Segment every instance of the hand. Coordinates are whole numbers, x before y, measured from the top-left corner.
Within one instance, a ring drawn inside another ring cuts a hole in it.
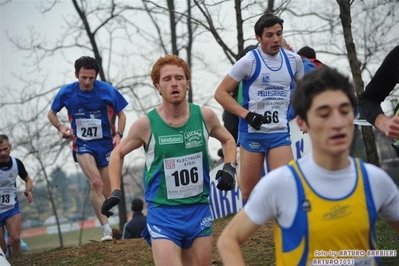
[[[252,112],[250,112],[246,115],[245,119],[249,125],[251,125],[254,129],[259,130],[260,130],[262,124],[266,123],[267,121],[265,117],[259,114]]]
[[[29,204],[33,202],[33,197],[32,192],[27,190],[27,191],[24,192],[25,197],[26,197]]]
[[[109,217],[114,214],[112,213],[114,212],[108,211],[111,209],[115,206],[119,204],[119,203],[122,198],[122,194],[121,190],[115,189],[117,190],[114,190],[109,198],[105,200],[101,208],[101,213],[106,216]]]
[[[60,127],[60,131],[63,139],[64,138],[67,139],[73,136],[73,132],[72,128],[69,128],[65,126],[61,125]]]
[[[218,183],[217,188],[220,190],[224,190],[228,191],[234,189],[236,182],[235,178],[236,170],[235,165],[232,163],[225,163],[222,170],[219,170],[216,174],[216,180],[218,180]]]
[[[396,115],[388,119],[386,126],[386,130],[385,133],[387,137],[395,139],[399,139],[399,113],[396,113]]]

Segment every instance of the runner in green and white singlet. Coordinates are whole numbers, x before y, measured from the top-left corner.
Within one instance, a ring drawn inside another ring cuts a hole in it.
[[[118,204],[122,197],[120,189],[122,164],[124,156],[134,150],[144,146],[146,157],[144,176],[145,196],[148,205],[147,218],[147,228],[142,234],[151,246],[155,265],[211,265],[212,247],[212,218],[208,198],[210,189],[209,160],[207,146],[208,138],[213,137],[220,141],[223,151],[225,165],[216,173],[217,188],[221,190],[231,190],[235,188],[235,169],[236,153],[235,140],[226,128],[222,126],[216,114],[209,108],[189,103],[186,98],[190,83],[190,71],[187,63],[175,55],[168,55],[162,57],[154,64],[151,74],[152,82],[162,98],[162,104],[133,123],[126,138],[112,152],[109,165],[112,194],[102,205],[102,213],[107,216],[112,215],[111,208]]]

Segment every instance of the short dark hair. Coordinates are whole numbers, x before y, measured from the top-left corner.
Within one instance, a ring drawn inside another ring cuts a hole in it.
[[[75,66],[75,73],[79,73],[79,72],[81,68],[90,69],[94,69],[96,73],[96,75],[99,73],[100,69],[100,67],[96,59],[88,56],[83,56],[81,57],[75,61],[74,68]]]
[[[0,134],[0,143],[1,145],[4,141],[8,143],[9,145],[9,140],[8,136],[4,134]]]
[[[303,47],[297,51],[297,54],[301,56],[303,56],[309,58],[316,58],[316,53],[314,49],[308,46],[305,46]]]
[[[132,200],[131,206],[131,210],[134,211],[138,212],[143,210],[143,201],[141,200],[142,199],[136,198]]]
[[[302,78],[304,79],[298,81],[292,95],[292,105],[296,115],[300,116],[302,120],[304,120],[307,124],[307,113],[313,101],[314,97],[323,92],[330,90],[337,90],[341,91],[347,95],[355,112],[357,102],[352,82],[350,82],[348,77],[343,75],[336,70],[324,65],[308,73]]]
[[[265,14],[261,16],[255,24],[254,27],[255,34],[260,37],[262,36],[264,29],[264,28],[268,28],[274,26],[275,24],[279,24],[283,30],[283,26],[284,20],[281,19],[275,15],[271,13],[265,13]]]

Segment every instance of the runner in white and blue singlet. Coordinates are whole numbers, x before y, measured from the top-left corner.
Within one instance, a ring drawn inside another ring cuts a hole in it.
[[[8,255],[22,255],[22,250],[20,237],[21,233],[21,217],[19,203],[17,195],[17,177],[19,176],[26,184],[26,188],[24,194],[29,204],[33,201],[32,188],[33,190],[33,183],[31,178],[27,172],[22,161],[17,158],[10,156],[12,146],[7,135],[0,134],[0,247],[5,254],[7,253],[7,245],[11,245],[11,250],[8,250]],[[6,229],[8,234],[7,242],[6,244],[5,233]]]
[[[272,14],[264,14],[255,24],[255,34],[260,46],[249,52],[242,58],[236,62],[230,71],[225,77],[215,92],[215,99],[228,111],[240,117],[238,143],[240,147],[240,152],[238,182],[243,199],[247,200],[253,188],[260,179],[263,169],[264,162],[266,157],[269,171],[289,162],[293,159],[287,114],[291,93],[295,80],[301,79],[304,75],[303,64],[300,56],[290,51],[281,48],[283,35],[283,20]],[[229,94],[242,82],[242,93],[243,101],[240,106]]]

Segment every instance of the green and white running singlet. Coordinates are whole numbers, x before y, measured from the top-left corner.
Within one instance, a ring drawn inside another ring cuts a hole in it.
[[[209,135],[200,107],[198,105],[190,104],[190,115],[188,120],[185,125],[178,127],[174,127],[167,124],[159,115],[155,109],[151,111],[147,114],[150,122],[151,131],[150,138],[146,147],[146,160],[144,174],[145,198],[150,207],[156,207],[162,205],[167,205],[171,206],[202,203],[209,204],[208,198],[210,189],[209,164],[209,160],[207,144]]]

